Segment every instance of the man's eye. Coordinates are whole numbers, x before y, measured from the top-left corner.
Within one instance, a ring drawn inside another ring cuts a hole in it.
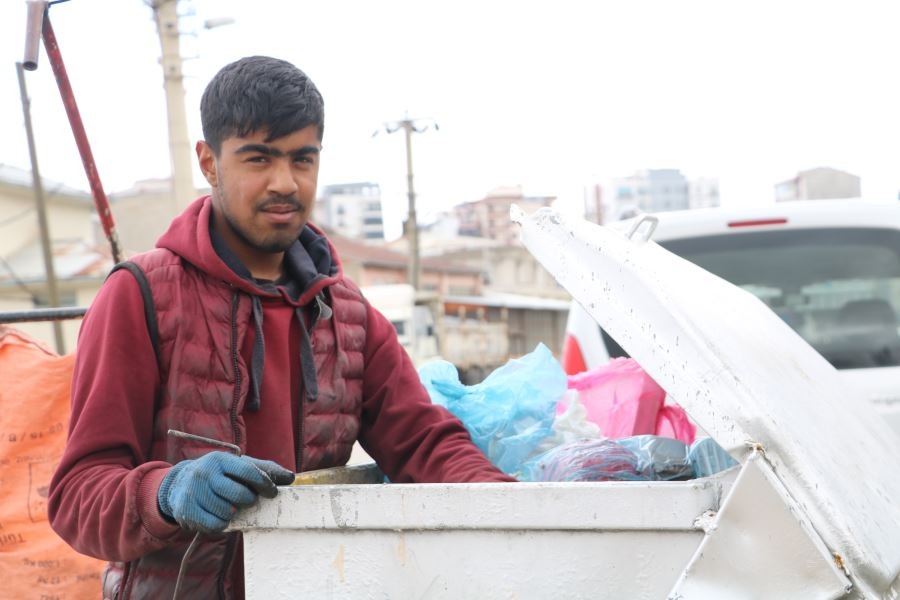
[[[308,156],[299,156],[294,159],[296,163],[307,164],[311,164],[314,162],[313,161],[312,157]]]
[[[263,163],[268,161],[268,157],[264,156],[253,156],[248,158],[248,162],[259,163]]]

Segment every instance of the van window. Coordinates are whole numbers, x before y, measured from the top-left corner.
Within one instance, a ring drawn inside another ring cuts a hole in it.
[[[896,318],[900,308],[900,231],[887,229],[857,228],[825,228],[821,229],[789,229],[774,231],[745,232],[661,242],[663,247],[757,296],[838,369],[900,366],[900,324]]]
[[[401,320],[394,320],[390,322],[394,327],[398,336],[402,336],[406,335],[406,330],[405,321]]]

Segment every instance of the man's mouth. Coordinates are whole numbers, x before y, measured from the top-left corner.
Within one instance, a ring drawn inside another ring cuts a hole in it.
[[[283,204],[277,204],[273,205],[269,205],[261,209],[262,212],[266,212],[280,214],[284,214],[294,212],[299,212],[300,208],[299,206]]]

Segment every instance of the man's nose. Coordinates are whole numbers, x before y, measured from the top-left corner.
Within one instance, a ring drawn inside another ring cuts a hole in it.
[[[298,186],[296,180],[294,179],[290,160],[277,160],[273,162],[273,167],[270,171],[270,175],[268,185],[268,191],[273,194],[284,196],[293,195],[298,191]]]

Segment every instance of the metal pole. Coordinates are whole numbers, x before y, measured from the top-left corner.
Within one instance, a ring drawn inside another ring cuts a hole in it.
[[[405,135],[405,140],[407,167],[408,204],[408,216],[405,231],[409,246],[410,260],[408,267],[408,280],[417,293],[421,288],[421,274],[419,236],[416,209],[416,197],[414,187],[414,179],[412,161],[412,133],[421,133],[427,130],[429,126],[433,126],[436,130],[440,127],[434,122],[428,123],[421,119],[412,119],[407,117],[402,120],[385,123],[384,128],[387,133],[394,133],[402,128]],[[420,127],[416,127],[416,121],[423,122]],[[377,135],[377,130],[373,135]]]
[[[16,62],[16,66],[30,157],[33,183],[44,263],[48,291],[49,305],[52,309],[60,306],[57,282],[54,266],[48,223],[46,206],[39,169],[30,114],[30,100],[27,93],[23,63]],[[53,321],[53,328],[57,354],[65,354],[65,344],[62,328],[62,324],[58,321]]]
[[[197,196],[193,181],[192,167],[193,161],[187,123],[183,78],[182,59],[180,52],[180,34],[176,0],[157,0],[151,3],[157,26],[161,49],[161,61],[164,77],[164,86],[166,97],[168,131],[172,176],[173,216],[181,212]]]
[[[85,315],[87,309],[83,307],[66,307],[64,308],[47,308],[16,311],[0,311],[0,324],[26,322],[54,321],[81,318]]]
[[[417,293],[420,289],[420,256],[414,184],[411,143],[413,127],[412,120],[403,120],[402,125],[405,133],[406,149],[408,195],[408,206],[407,233],[411,258],[409,265],[409,282]]]
[[[123,257],[109,203],[103,188],[80,115],[57,41],[49,19],[49,14],[45,12],[42,27],[43,40],[60,92],[89,183],[102,226],[110,245],[113,259],[117,264]]]

